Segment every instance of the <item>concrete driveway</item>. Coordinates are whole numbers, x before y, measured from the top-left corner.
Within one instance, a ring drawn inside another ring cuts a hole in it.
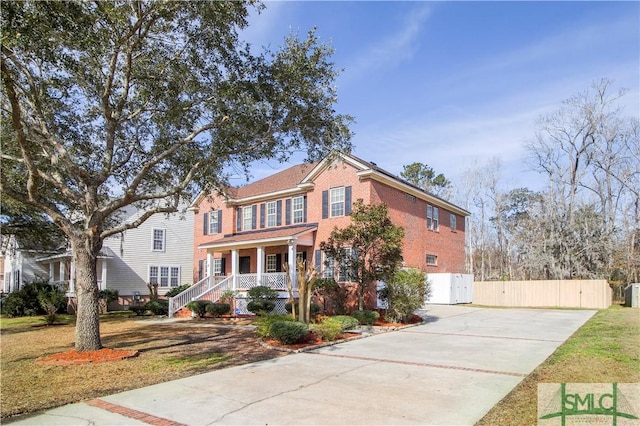
[[[266,424],[287,425],[311,424],[334,425],[412,424],[431,425],[472,425],[481,418],[514,387],[594,314],[594,310],[493,309],[459,306],[430,305],[422,314],[428,321],[421,325],[266,361],[230,368],[62,407],[10,423],[17,425],[125,425],[143,424],[164,425]]]

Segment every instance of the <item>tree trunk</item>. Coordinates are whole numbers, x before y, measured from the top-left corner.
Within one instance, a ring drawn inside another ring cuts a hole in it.
[[[75,349],[78,351],[87,351],[98,350],[102,348],[99,324],[99,313],[98,292],[96,262],[99,250],[91,249],[86,248],[91,244],[83,244],[83,242],[72,242],[73,254],[76,274],[75,279],[75,283],[77,299],[77,313],[75,333]]]

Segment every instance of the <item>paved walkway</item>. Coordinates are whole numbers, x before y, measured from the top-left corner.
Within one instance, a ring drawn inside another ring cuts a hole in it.
[[[421,325],[261,362],[230,368],[53,409],[42,414],[17,420],[12,425],[211,425],[224,424],[297,425],[303,424],[336,425],[412,424],[429,425],[473,425],[576,330],[596,312],[587,310],[493,309],[459,306],[430,305],[426,311],[427,322]]]

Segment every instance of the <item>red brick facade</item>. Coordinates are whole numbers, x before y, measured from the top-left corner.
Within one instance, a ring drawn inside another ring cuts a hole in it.
[[[201,195],[194,203],[195,218],[194,237],[194,281],[207,275],[203,269],[208,251],[215,258],[225,258],[223,275],[231,274],[231,250],[237,251],[241,259],[240,272],[257,273],[257,246],[261,246],[265,257],[271,254],[272,267],[274,258],[281,262],[287,260],[290,241],[296,240],[296,252],[314,264],[320,243],[328,238],[334,227],[343,228],[351,222],[347,213],[355,200],[361,199],[367,204],[386,203],[393,222],[405,229],[403,256],[405,265],[431,272],[465,273],[465,218],[469,212],[431,195],[393,176],[376,166],[349,155],[340,155],[334,158],[311,164],[299,165],[243,187],[229,189],[226,197],[214,194],[207,196]],[[334,203],[337,213],[343,208],[343,214],[331,215],[331,188],[337,196],[343,195],[344,203]],[[205,233],[205,215],[209,218],[214,215],[221,220],[219,226],[214,222]],[[430,230],[427,225],[428,205],[432,214]],[[450,216],[455,214],[456,228],[451,230]],[[427,256],[432,264],[427,264]]]

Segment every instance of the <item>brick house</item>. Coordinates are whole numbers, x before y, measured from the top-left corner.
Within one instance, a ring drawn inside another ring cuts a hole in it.
[[[386,203],[393,222],[405,229],[403,260],[406,266],[419,268],[429,273],[440,272],[465,273],[465,217],[470,214],[460,207],[432,195],[379,168],[376,164],[364,161],[352,155],[335,153],[318,162],[297,165],[245,186],[229,188],[222,194],[201,194],[192,204],[194,215],[194,279],[197,283],[180,300],[173,300],[169,313],[175,312],[188,301],[208,294],[209,300],[214,300],[225,290],[245,291],[254,285],[268,285],[282,292],[282,297],[286,298],[286,279],[281,265],[294,257],[309,261],[315,265],[323,265],[325,259],[319,249],[320,243],[328,238],[334,227],[342,228],[350,223],[349,214],[354,200],[361,199],[367,204]],[[338,275],[338,268],[328,269],[322,266],[322,276],[333,276],[340,282],[344,279]]]

